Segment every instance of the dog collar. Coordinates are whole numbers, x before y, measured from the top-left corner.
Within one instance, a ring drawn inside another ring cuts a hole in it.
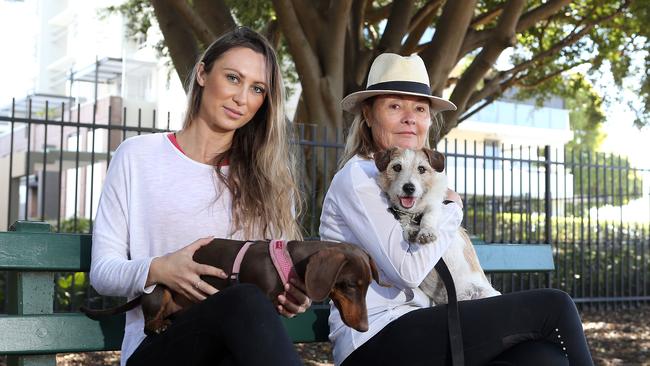
[[[411,224],[420,225],[421,220],[423,215],[422,213],[414,214],[416,213],[411,213],[401,210],[394,206],[388,207],[388,211],[392,213],[395,218],[395,219],[399,221],[402,217],[406,217],[410,219],[409,220]]]

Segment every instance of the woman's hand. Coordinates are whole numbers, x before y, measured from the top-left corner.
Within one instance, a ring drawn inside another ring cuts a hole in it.
[[[447,194],[445,199],[448,200],[452,201],[456,203],[462,208],[463,208],[463,204],[460,195],[454,191],[450,189],[447,189]]]
[[[298,314],[305,312],[311,305],[311,301],[305,293],[305,284],[299,279],[295,278],[291,278],[289,283],[285,285],[285,292],[277,296],[279,304],[277,309],[280,314],[288,318],[292,318]]]
[[[201,247],[210,243],[214,238],[208,237],[197,240],[185,247],[175,252],[170,253],[163,256],[154,258],[150,266],[149,273],[147,280],[147,286],[155,284],[163,284],[172,290],[179,293],[194,302],[203,301],[208,296],[219,291],[205,282],[201,281],[200,276],[204,275],[213,276],[224,279],[228,277],[222,269],[211,266],[197,263],[193,259],[194,253]]]

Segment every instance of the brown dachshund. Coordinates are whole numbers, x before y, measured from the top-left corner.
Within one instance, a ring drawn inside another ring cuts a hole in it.
[[[345,324],[361,332],[368,331],[367,309],[365,299],[368,286],[373,279],[380,282],[375,262],[362,250],[353,244],[319,241],[288,241],[287,249],[292,259],[296,274],[305,284],[306,296],[315,301],[322,301],[329,296],[337,307]],[[91,318],[95,319],[100,316],[118,314],[132,309],[141,304],[145,322],[145,333],[150,334],[161,333],[171,322],[170,315],[191,305],[190,300],[162,285],[157,285],[152,293],[142,295],[121,306],[109,309],[95,310],[82,307],[81,311]],[[251,245],[243,259],[239,274],[239,282],[256,284],[277,307],[277,296],[284,291],[282,282],[276,271],[268,250],[268,241],[257,241]],[[222,269],[230,274],[236,255],[246,242],[223,239],[216,239],[195,252],[193,259],[199,263],[211,265]],[[204,275],[201,279],[217,289],[222,289],[231,285],[232,281]]]

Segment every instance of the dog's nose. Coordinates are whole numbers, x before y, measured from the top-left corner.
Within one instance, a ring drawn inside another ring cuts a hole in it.
[[[408,194],[413,194],[415,191],[415,187],[413,183],[405,183],[402,188],[405,193]]]

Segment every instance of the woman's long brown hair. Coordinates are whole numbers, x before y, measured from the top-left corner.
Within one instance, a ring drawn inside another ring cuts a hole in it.
[[[303,202],[297,183],[297,168],[295,155],[289,141],[290,127],[284,113],[284,87],[276,53],[264,37],[246,27],[239,27],[215,40],[206,50],[190,75],[188,94],[188,106],[183,127],[184,129],[191,125],[199,111],[203,90],[196,80],[197,67],[202,61],[206,74],[210,72],[216,60],[229,50],[238,47],[245,47],[265,56],[266,62],[268,92],[263,104],[251,120],[235,131],[231,147],[228,151],[216,156],[213,162],[219,178],[225,185],[232,195],[233,233],[241,230],[245,239],[283,238],[290,239],[302,239],[302,233],[297,220],[302,210]],[[226,160],[229,164],[228,173],[224,173],[221,167]]]

